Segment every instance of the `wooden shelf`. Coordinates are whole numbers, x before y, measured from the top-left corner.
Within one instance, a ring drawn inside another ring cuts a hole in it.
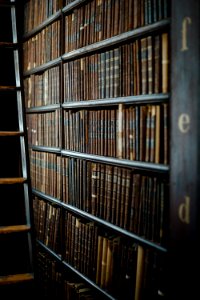
[[[69,52],[62,55],[62,60],[67,61],[86,54],[98,51],[99,50],[114,46],[132,39],[137,38],[149,33],[160,30],[164,27],[169,26],[170,22],[170,20],[169,19],[165,19],[154,23],[149,25],[148,25],[128,31],[112,37],[83,47]]]
[[[126,159],[121,159],[112,157],[108,157],[91,154],[84,153],[68,150],[61,150],[61,154],[64,156],[77,158],[81,159],[85,159],[91,161],[97,162],[105,164],[115,165],[115,166],[132,168],[143,171],[143,170],[148,171],[159,173],[168,173],[169,171],[169,167],[168,165],[152,163],[148,162],[138,161],[133,161]]]
[[[47,112],[54,111],[61,108],[61,105],[59,104],[50,104],[52,105],[41,106],[28,108],[26,109],[26,113],[34,113],[43,112]]]
[[[61,16],[61,10],[58,11],[54,14],[48,18],[43,22],[39,25],[29,32],[25,33],[23,37],[25,39],[27,39],[31,37],[39,32],[44,28],[49,25],[56,20]]]
[[[50,202],[54,205],[61,207],[65,208],[64,209],[73,213],[96,223],[105,227],[106,228],[111,229],[117,233],[132,239],[142,245],[147,246],[151,248],[156,249],[162,252],[167,252],[167,249],[157,243],[148,240],[140,236],[120,227],[102,219],[73,206],[65,203],[53,197],[47,195],[34,189],[32,189],[33,194],[45,200]]]
[[[23,75],[25,76],[29,76],[29,75],[41,72],[54,66],[58,65],[62,61],[61,57],[60,57],[56,58],[56,59],[43,64],[43,65],[38,66],[29,70],[25,71]]]
[[[138,104],[150,104],[161,103],[165,102],[169,100],[169,94],[149,94],[145,95],[136,95],[124,97],[107,98],[103,99],[91,100],[78,101],[70,102],[64,102],[61,106],[65,109],[69,109],[73,108],[75,109],[79,108],[86,107],[112,106],[122,104],[126,104],[128,105],[133,104],[137,105]]]

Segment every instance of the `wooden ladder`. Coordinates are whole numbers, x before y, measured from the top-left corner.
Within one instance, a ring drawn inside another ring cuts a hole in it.
[[[30,197],[31,193],[29,169],[27,141],[23,96],[23,90],[20,63],[20,49],[18,41],[17,26],[17,3],[13,0],[0,0],[0,205],[0,300],[9,299],[14,296],[23,299],[28,299],[33,296],[34,284],[33,257],[32,209],[30,205]]]

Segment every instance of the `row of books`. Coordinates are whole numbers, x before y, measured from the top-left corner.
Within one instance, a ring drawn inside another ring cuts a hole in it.
[[[64,145],[65,149],[99,155],[116,157],[134,160],[159,163],[168,164],[168,147],[169,137],[168,114],[168,104],[163,104],[159,105],[121,106],[117,109],[80,110],[64,110]]]
[[[26,114],[26,122],[27,126],[28,140],[31,145],[36,145],[54,147],[60,147],[60,111],[58,110],[52,111],[54,112],[34,113]]]
[[[163,19],[167,18],[169,13],[168,2],[167,0],[145,0],[141,1],[135,0],[93,0],[86,4],[73,10],[73,12],[65,17],[65,32],[67,33],[65,41],[65,52],[69,52],[73,50],[111,37],[130,30],[156,22]]]
[[[38,283],[40,292],[40,295],[44,297],[44,299],[48,299],[73,300],[101,300],[105,298],[99,295],[88,285],[82,281],[71,274],[63,273],[59,263],[55,260],[46,252],[40,248],[41,249],[37,249],[37,265],[36,274],[38,279]]]
[[[117,109],[81,110],[64,110],[64,148],[70,150],[87,153],[142,161],[168,164],[169,160],[168,146],[169,140],[169,134],[168,117],[169,113],[167,104],[159,105],[121,106]],[[56,110],[52,112],[30,113],[26,115],[27,123],[27,128],[29,143],[33,145],[56,147],[60,147],[60,110]]]
[[[135,40],[134,42],[120,46],[116,48],[102,53],[98,53],[65,63],[64,66],[64,100],[65,102],[108,98],[143,94],[162,93],[167,93],[169,88],[168,77],[169,68],[168,53],[168,33],[164,33],[160,35],[150,35],[144,38]]]
[[[36,246],[36,251],[35,270],[35,274],[37,279],[37,283],[38,291],[40,291],[40,296],[44,299],[51,299],[55,297],[55,299],[63,299],[63,289],[62,278],[63,278],[61,273],[62,271],[59,264],[58,263],[49,253],[37,245]]]
[[[33,74],[28,77],[24,78],[24,92],[25,102],[26,108],[49,105],[59,103],[60,101],[60,71],[59,66],[57,66],[47,70],[40,74]]]
[[[35,197],[33,201],[34,223],[36,230],[36,236],[38,240],[42,241],[44,245],[48,247],[58,253],[60,251],[58,243],[59,243],[60,218],[61,213],[60,212],[60,208],[54,206],[47,202],[42,200],[41,198],[39,201],[38,197]]]
[[[60,9],[61,9],[61,1],[59,0],[28,0],[30,1],[25,1],[24,6],[24,31],[25,33],[30,31],[34,28],[38,26],[48,18],[54,14]]]
[[[102,233],[101,228],[97,226],[92,222],[81,219],[67,212],[66,211],[65,234],[65,254],[63,260],[86,276],[99,286],[106,290],[118,299],[133,299],[135,293],[142,289],[144,297],[140,299],[148,299],[147,296],[151,295],[152,299],[157,299],[158,292],[164,295],[164,291],[162,274],[164,266],[162,259],[162,254],[152,249],[144,249],[135,243],[128,241],[117,235],[106,232]],[[56,280],[56,270],[50,269],[49,276],[54,276],[53,280]],[[52,268],[52,265],[55,269],[55,264],[51,265],[43,263],[43,266]],[[48,214],[46,214],[46,221],[48,224]],[[34,201],[42,201],[36,198]],[[138,280],[138,274],[140,274],[140,280]]]
[[[66,213],[67,218],[66,223],[66,254],[65,261],[94,281],[98,285],[113,295],[120,299],[132,299],[137,285],[136,279],[137,277],[137,272],[142,270],[144,275],[141,279],[141,285],[144,291],[148,285],[150,295],[157,292],[158,287],[153,282],[159,273],[161,267],[161,263],[159,255],[155,250],[146,249],[143,254],[143,265],[139,266],[137,260],[141,250],[136,243],[126,241],[121,237],[112,233],[106,233],[102,234],[101,230],[93,223],[88,221],[84,221],[79,218],[68,213]],[[161,284],[158,280],[156,284]]]
[[[164,226],[167,213],[167,206],[166,185],[164,181],[156,177],[137,174],[133,174],[130,170],[122,168],[102,165],[71,158],[72,159],[63,158],[63,176],[61,180],[60,166],[61,160],[56,154],[30,151],[31,172],[32,184],[33,188],[44,193],[62,200],[66,203],[75,206],[100,218],[112,223],[125,229],[159,243],[163,243],[165,237],[164,233],[166,229]],[[62,180],[63,194],[61,197],[60,185]]]
[[[134,42],[103,53],[99,53],[79,59],[65,63],[63,67],[64,75],[64,101],[76,101],[117,97],[135,95],[141,94],[164,93],[168,91],[168,65],[167,61],[168,55],[168,37],[166,33],[161,35],[150,36]],[[58,103],[60,99],[60,72],[59,65],[37,75],[32,75],[24,79],[24,87],[25,91],[26,107],[30,107]]]
[[[23,43],[23,70],[26,71],[55,59],[60,56],[60,20],[58,20],[46,27],[41,31],[37,34],[28,40]]]
[[[31,182],[32,188],[58,199],[61,199],[61,187],[60,189],[61,183],[61,158],[60,156],[53,153],[49,153],[45,152],[35,151],[30,148],[29,151],[30,164],[30,168]]]
[[[85,285],[86,284],[77,280],[65,280],[64,285],[66,298],[64,299],[79,300],[99,300],[102,298],[98,297],[97,297],[96,293],[89,287]]]
[[[71,205],[109,222],[152,241],[163,244],[166,237],[166,226],[165,221],[168,213],[167,208],[168,199],[167,194],[167,185],[164,179],[154,176],[138,174],[128,169],[112,166],[97,163],[93,163],[82,160],[71,158],[63,158],[63,202]]]
[[[32,187],[37,190],[60,200],[67,204],[69,204],[131,232],[146,238],[147,239],[161,244],[165,244],[166,232],[166,226],[165,221],[168,214],[167,187],[166,181],[158,176],[137,174],[128,169],[96,163],[93,163],[82,160],[71,158],[62,158],[55,154],[30,150],[30,169],[31,173]],[[61,161],[62,163],[62,176],[61,173]],[[62,195],[61,192],[61,182],[62,184]]]

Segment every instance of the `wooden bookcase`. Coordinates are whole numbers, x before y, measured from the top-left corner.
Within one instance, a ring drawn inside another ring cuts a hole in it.
[[[192,268],[186,254],[195,252],[192,267],[198,255],[191,245],[196,247],[198,232],[197,167],[193,169],[193,177],[189,180],[185,174],[190,174],[191,164],[198,167],[198,119],[197,98],[199,94],[199,68],[193,66],[199,61],[199,30],[199,4],[192,1],[183,8],[181,2],[162,0],[124,0],[60,1],[31,1],[24,1],[24,33],[23,37],[24,79],[32,187],[36,234],[38,239],[38,279],[46,296],[64,292],[63,297],[73,292],[84,293],[83,282],[91,288],[92,298],[109,299],[172,299],[174,295],[189,293],[193,285],[187,285]],[[194,116],[193,135],[189,129]],[[190,64],[190,42],[193,58]],[[191,211],[191,218],[188,224],[189,206]],[[190,72],[195,76],[194,86]],[[186,261],[186,270],[181,262]],[[194,106],[189,104],[191,96]],[[47,278],[46,273],[53,274]]]

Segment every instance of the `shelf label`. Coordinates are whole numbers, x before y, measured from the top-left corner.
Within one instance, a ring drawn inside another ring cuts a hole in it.
[[[183,133],[187,133],[189,131],[190,127],[190,116],[187,114],[184,113],[180,115],[178,120],[178,124],[179,130]]]
[[[179,205],[178,210],[178,216],[181,221],[182,222],[188,224],[190,223],[190,198],[189,196],[185,196],[185,198],[183,202]]]
[[[182,36],[182,46],[181,51],[187,51],[189,49],[187,45],[187,26],[191,24],[192,22],[190,17],[185,17],[182,22],[182,32],[181,30]]]

